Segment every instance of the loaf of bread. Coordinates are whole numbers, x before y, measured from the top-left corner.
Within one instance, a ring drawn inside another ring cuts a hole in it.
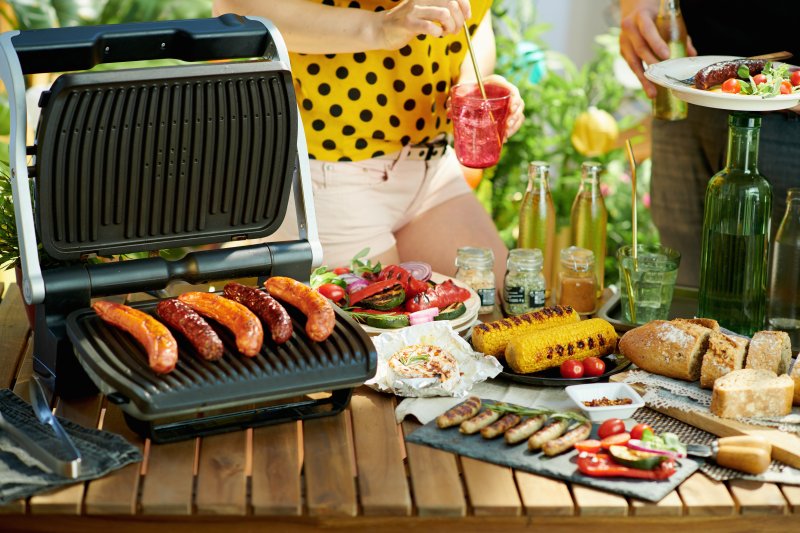
[[[619,351],[639,367],[650,372],[670,377],[691,381],[700,379],[702,358],[706,350],[711,329],[686,320],[670,322],[655,320],[625,333],[619,343]]]
[[[749,341],[744,337],[726,335],[716,331],[712,331],[708,340],[708,348],[703,356],[700,378],[700,387],[711,389],[714,384],[715,380],[735,370],[743,369],[746,349]]]
[[[758,331],[753,336],[747,354],[746,368],[769,370],[779,375],[788,372],[791,359],[791,346],[790,339],[787,333],[782,331]]]
[[[794,382],[794,390],[793,403],[796,405],[800,405],[800,357],[799,355],[796,361],[795,361],[792,369],[790,375]]]
[[[725,418],[752,417],[775,417],[787,415],[791,410],[794,388],[794,381],[787,375],[777,376],[774,372],[760,369],[741,369],[729,373],[714,382],[710,409],[713,414]]]

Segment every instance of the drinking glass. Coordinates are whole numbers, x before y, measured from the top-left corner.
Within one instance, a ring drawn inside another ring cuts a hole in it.
[[[507,117],[511,96],[508,88],[490,84],[485,84],[486,99],[483,98],[477,83],[463,83],[454,86],[451,91],[451,116],[454,128],[454,146],[456,155],[462,165],[473,168],[485,168],[495,165],[499,160],[500,154],[505,138]]]
[[[653,320],[667,320],[670,308],[681,254],[676,250],[659,245],[639,244],[637,248],[637,258],[635,262],[631,254],[633,246],[625,245],[618,249],[617,256],[620,274],[620,296],[623,318],[627,323],[643,324]],[[636,317],[630,316],[632,310]]]

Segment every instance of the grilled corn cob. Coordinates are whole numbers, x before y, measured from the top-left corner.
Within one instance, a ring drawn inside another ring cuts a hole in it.
[[[591,356],[600,357],[614,352],[617,342],[617,335],[612,325],[603,319],[595,318],[576,323],[561,325],[514,338],[508,343],[505,353],[506,361],[513,370],[519,373],[530,373],[557,366],[569,359],[581,360]]]
[[[555,306],[544,308],[540,310],[491,322],[480,324],[475,326],[472,333],[472,342],[475,349],[488,355],[502,357],[509,341],[516,337],[539,330],[565,324],[577,323],[580,319],[579,315],[569,306]]]

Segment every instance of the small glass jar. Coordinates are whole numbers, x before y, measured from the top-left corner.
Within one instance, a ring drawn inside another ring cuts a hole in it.
[[[573,246],[561,250],[561,270],[558,277],[557,294],[557,304],[570,306],[581,315],[590,315],[596,311],[597,303],[596,289],[597,285],[594,269],[594,253],[590,250]]]
[[[493,270],[494,259],[492,250],[488,248],[462,247],[457,250],[456,264],[457,268],[455,278],[469,285],[479,296],[481,305],[479,310],[479,314],[491,313],[494,309],[496,288]]]
[[[506,314],[513,316],[540,309],[544,307],[546,286],[545,278],[542,272],[543,262],[543,254],[541,250],[537,249],[517,248],[510,251],[507,263],[507,270],[504,281],[503,302],[503,307]]]

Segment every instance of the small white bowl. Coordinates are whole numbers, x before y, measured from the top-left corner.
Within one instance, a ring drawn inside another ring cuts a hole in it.
[[[618,418],[623,419],[630,418],[637,409],[645,405],[640,395],[626,383],[592,383],[586,384],[569,386],[565,388],[568,395],[574,402],[592,422],[601,422],[611,418]],[[633,402],[625,405],[594,407],[588,407],[582,402],[603,398],[616,399],[630,398]]]

